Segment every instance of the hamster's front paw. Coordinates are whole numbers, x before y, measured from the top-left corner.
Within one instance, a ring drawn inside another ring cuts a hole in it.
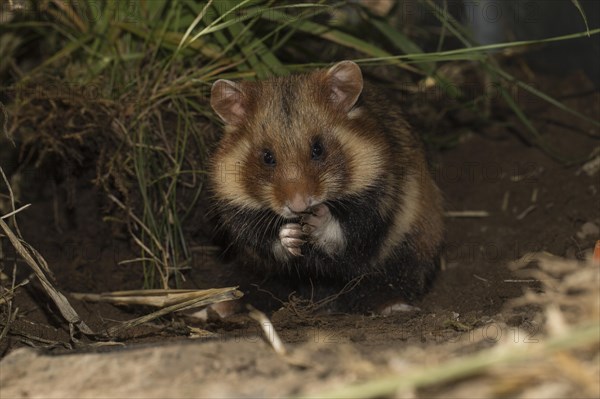
[[[303,231],[307,234],[312,234],[315,236],[319,236],[321,232],[326,226],[332,217],[328,207],[324,204],[320,204],[313,208],[310,214],[304,215],[301,221],[303,224]]]
[[[330,255],[334,256],[345,249],[346,241],[345,236],[338,221],[334,219],[328,207],[324,203],[314,207],[310,214],[304,215],[301,221],[303,225],[302,230],[309,235],[310,241]]]
[[[301,256],[301,246],[306,242],[303,238],[305,237],[305,233],[303,232],[302,227],[299,223],[289,223],[282,226],[279,232],[279,237],[282,247],[290,254],[296,256]]]

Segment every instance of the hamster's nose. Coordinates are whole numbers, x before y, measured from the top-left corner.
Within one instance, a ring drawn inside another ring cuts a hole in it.
[[[301,213],[307,210],[310,206],[312,201],[309,197],[300,195],[301,194],[296,194],[291,201],[286,201],[286,205],[292,212],[297,213]]]

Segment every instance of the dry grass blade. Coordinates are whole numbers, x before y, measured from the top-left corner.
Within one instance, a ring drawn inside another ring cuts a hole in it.
[[[0,343],[5,338],[11,328],[12,323],[14,322],[19,311],[18,307],[13,310],[12,311],[12,306],[8,308],[7,314],[6,321],[0,332]]]
[[[27,204],[23,206],[0,217],[1,220],[7,219],[12,216],[31,206],[31,204]]]
[[[286,349],[272,323],[269,319],[264,313],[249,305],[248,306],[250,311],[249,316],[260,324],[261,327],[267,340],[277,354],[282,355],[286,355]]]
[[[29,206],[30,205],[26,205],[16,210],[16,206],[15,197],[14,193],[8,179],[2,167],[0,165],[0,173],[5,184],[7,188],[8,193],[8,197],[10,204],[9,206],[11,210],[11,212],[7,214],[2,216],[1,219],[4,219],[9,217],[13,217],[13,224],[15,227],[18,236],[21,236],[18,226],[16,222],[16,218],[13,216],[21,210]],[[0,209],[0,210],[4,211],[4,209]]]
[[[208,299],[227,290],[233,290],[237,287],[232,287],[228,288],[199,290],[173,289],[161,289],[139,290],[109,292],[100,294],[92,293],[72,293],[71,295],[76,299],[91,302],[104,302],[116,305],[140,305],[158,307],[174,306],[188,301]]]
[[[543,308],[551,306],[558,306],[564,312],[564,316],[570,323],[574,323],[578,320],[591,318],[597,321],[600,316],[600,301],[598,301],[598,289],[600,285],[600,269],[595,265],[592,253],[587,261],[583,262],[576,260],[567,260],[546,252],[528,253],[508,266],[523,278],[532,278],[541,281],[544,295],[530,289],[521,297],[510,300],[507,305],[511,308],[534,305]]]
[[[113,195],[108,195],[109,199],[116,203],[121,209],[125,210],[134,221],[149,235],[156,246],[162,251],[165,251],[161,244],[160,240],[153,235],[151,230],[135,215],[131,209],[127,208],[127,206],[120,201]],[[150,250],[146,247],[143,249],[151,255],[153,255]],[[139,245],[143,246],[143,242]],[[152,256],[157,259],[159,257]]]
[[[413,392],[417,389],[427,387],[445,395],[433,397],[468,397],[468,393],[472,393],[475,386],[481,386],[486,388],[479,397],[549,397],[543,394],[536,395],[531,392],[546,392],[560,385],[572,394],[564,397],[597,397],[600,392],[596,363],[599,355],[600,334],[598,290],[600,285],[600,269],[590,260],[584,262],[566,259],[543,252],[529,254],[509,265],[510,268],[539,278],[543,290],[528,291],[521,297],[507,302],[508,310],[515,310],[523,306],[540,308],[534,322],[535,330],[516,340],[513,334],[506,334],[490,349],[481,350],[473,355],[441,357],[438,364],[426,362],[401,374],[396,373],[362,383],[304,396],[317,398],[371,398],[389,396],[399,392]],[[459,386],[462,381],[468,390],[461,391]],[[484,336],[473,331],[470,337]],[[458,348],[465,349],[462,343]]]
[[[0,343],[7,336],[12,324],[16,319],[19,310],[18,306],[13,309],[13,299],[16,289],[21,286],[25,285],[29,283],[29,278],[19,284],[16,284],[16,262],[13,266],[12,280],[10,289],[6,289],[0,285],[0,305],[6,305],[6,309],[4,312],[6,316],[6,320],[0,334]],[[0,261],[3,261],[1,248],[3,247],[0,244]],[[0,271],[0,281],[2,278],[2,274]]]
[[[210,291],[210,295],[202,295],[171,305],[149,314],[135,319],[124,322],[117,326],[112,327],[106,330],[105,333],[108,337],[114,337],[123,331],[148,322],[157,318],[174,312],[181,311],[203,306],[207,306],[216,303],[225,301],[234,300],[241,298],[244,295],[234,287],[207,290],[205,291]]]
[[[48,265],[44,258],[33,248],[24,241],[21,236],[17,236],[8,225],[4,222],[3,218],[0,218],[0,227],[8,238],[18,254],[23,258],[37,276],[45,291],[55,304],[61,314],[64,318],[71,326],[75,326],[78,330],[87,335],[93,335],[94,333],[79,316],[69,302],[51,283],[48,275],[51,275]],[[6,185],[10,189],[10,185],[1,167],[0,171]],[[14,204],[14,199],[11,192],[11,202]],[[14,217],[14,209],[12,214]],[[16,221],[14,223],[16,227]]]
[[[17,252],[26,262],[32,269],[40,281],[46,292],[55,304],[63,317],[72,325],[76,326],[80,331],[87,335],[93,335],[94,333],[79,316],[70,304],[68,300],[53,286],[43,269],[47,269],[47,264],[38,252],[30,247],[14,234],[8,225],[0,218],[0,226]]]
[[[9,303],[14,298],[15,292],[17,289],[26,285],[30,282],[29,278],[26,279],[17,284],[15,284],[14,279],[13,277],[13,286],[9,288],[11,289],[6,289],[2,288],[3,291],[0,294],[0,305],[3,305]],[[13,273],[14,277],[15,273]]]
[[[551,354],[573,348],[583,348],[590,345],[597,345],[600,341],[600,327],[597,323],[580,327],[538,345],[532,346],[529,352],[518,346],[507,348],[485,350],[474,355],[446,362],[436,367],[426,367],[402,376],[390,376],[358,385],[351,386],[311,396],[301,396],[308,398],[375,398],[401,391],[442,383],[452,380],[482,373],[488,371],[492,366],[501,365],[507,366],[530,360],[536,356],[545,359]]]
[[[10,334],[15,336],[20,337],[20,341],[31,347],[36,348],[50,348],[61,347],[69,350],[73,349],[71,344],[67,342],[60,341],[48,339],[33,335],[24,331],[21,331],[12,329]]]
[[[14,141],[8,132],[8,113],[5,106],[1,101],[0,103],[0,117],[3,117],[0,121],[0,126],[2,131],[0,133],[4,134],[5,137],[14,145],[15,145]]]

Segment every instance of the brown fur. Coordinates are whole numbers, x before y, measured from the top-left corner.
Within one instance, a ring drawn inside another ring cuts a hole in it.
[[[262,82],[244,82],[240,85],[247,94],[242,101],[248,107],[247,118],[241,126],[230,126],[213,158],[212,173],[216,197],[221,200],[232,201],[249,206],[267,205],[273,207],[280,206],[288,186],[293,185],[306,191],[312,189],[318,196],[326,193],[331,196],[359,192],[371,183],[392,159],[384,138],[369,133],[375,130],[369,118],[359,118],[350,123],[332,106],[323,88],[323,70],[309,75],[299,75]],[[309,147],[312,136],[323,136],[326,146],[339,149],[318,171],[309,163]],[[286,154],[285,166],[274,171],[265,168],[260,159],[260,152],[264,148],[272,148],[276,154]],[[295,93],[294,109],[286,110],[273,101],[290,94]],[[234,182],[230,180],[236,164],[243,165]],[[306,152],[300,154],[295,148],[307,148]]]

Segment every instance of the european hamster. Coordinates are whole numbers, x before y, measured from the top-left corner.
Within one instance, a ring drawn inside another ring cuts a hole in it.
[[[348,301],[353,309],[372,310],[390,300],[414,300],[424,293],[435,274],[443,233],[441,195],[429,172],[422,143],[398,110],[377,90],[364,83],[360,67],[352,61],[342,61],[327,69],[257,82],[218,80],[212,86],[210,105],[225,124],[223,136],[211,158],[210,177],[215,208],[221,225],[239,256],[240,262],[253,265],[291,280],[338,288],[356,278],[364,278],[360,285],[367,287]]]

